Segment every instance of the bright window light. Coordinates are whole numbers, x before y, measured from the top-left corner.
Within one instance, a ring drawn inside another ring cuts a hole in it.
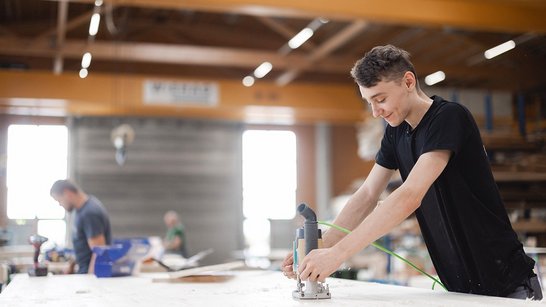
[[[99,26],[100,22],[100,14],[98,13],[94,13],[91,18],[89,29],[89,35],[94,36],[98,33]]]
[[[484,55],[486,59],[491,59],[514,48],[515,48],[516,44],[513,40],[511,40],[492,48],[485,51]]]
[[[65,246],[66,236],[66,222],[63,220],[56,219],[52,220],[39,220],[37,226],[37,230],[39,235],[43,236],[48,238],[48,240],[43,248],[46,249],[50,247],[59,246]]]
[[[8,129],[7,172],[7,216],[11,219],[63,219],[66,211],[50,197],[49,191],[51,186],[56,180],[66,178],[67,172],[68,133],[66,126],[54,125],[37,126],[33,125],[11,125]]]
[[[430,86],[431,86],[440,82],[444,80],[445,78],[445,73],[442,71],[438,71],[436,72],[431,74],[425,77],[425,83]]]
[[[295,216],[297,180],[296,157],[296,135],[290,131],[248,130],[243,133],[243,211],[245,218],[287,219],[291,219]]]
[[[313,36],[314,32],[312,29],[306,27],[306,28],[303,29],[291,39],[289,40],[288,44],[291,49],[296,49],[306,42],[309,38]]]
[[[253,256],[267,256],[270,252],[270,233],[271,231],[270,222],[268,219],[260,218],[252,218],[248,219],[245,219],[243,223],[243,231],[245,239],[245,242],[248,247],[248,253]]]
[[[264,62],[258,66],[254,71],[254,76],[257,78],[262,78],[269,73],[272,69],[272,64],[268,62]]]

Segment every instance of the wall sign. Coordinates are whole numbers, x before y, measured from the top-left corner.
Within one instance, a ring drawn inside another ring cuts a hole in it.
[[[146,80],[143,83],[143,100],[145,104],[164,104],[182,106],[214,106],[218,104],[219,96],[219,87],[217,83],[211,82],[180,82],[168,81]]]

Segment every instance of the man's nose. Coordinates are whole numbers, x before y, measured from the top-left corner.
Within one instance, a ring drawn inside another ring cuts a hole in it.
[[[381,114],[381,109],[377,107],[377,106],[372,103],[373,104],[370,104],[371,109],[372,107],[372,115],[375,119],[376,118]]]

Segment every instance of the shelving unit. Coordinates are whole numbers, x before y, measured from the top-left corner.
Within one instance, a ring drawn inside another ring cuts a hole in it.
[[[481,136],[491,160],[491,167],[501,195],[512,222],[513,229],[520,235],[523,241],[531,237],[536,237],[536,246],[541,247],[546,246],[546,155],[543,139],[535,134],[533,138],[525,138],[516,133],[512,134],[489,134]]]

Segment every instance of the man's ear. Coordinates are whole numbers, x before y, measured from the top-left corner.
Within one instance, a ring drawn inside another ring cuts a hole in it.
[[[415,88],[416,84],[416,80],[415,76],[412,72],[408,71],[404,74],[404,84],[408,90],[411,90]]]

